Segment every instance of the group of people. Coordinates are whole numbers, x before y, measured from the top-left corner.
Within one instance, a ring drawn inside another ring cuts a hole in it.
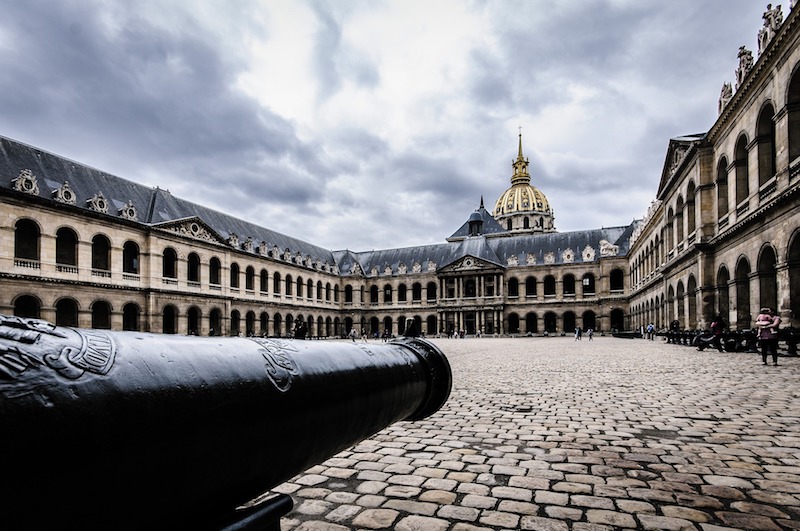
[[[775,311],[768,307],[762,307],[756,319],[757,338],[759,342],[763,365],[767,365],[769,356],[771,355],[774,367],[778,365],[778,331],[780,326],[781,320]],[[710,325],[712,336],[709,344],[713,346],[723,353],[723,347],[722,340],[726,325],[724,320],[720,314],[716,314]]]
[[[576,327],[575,330],[575,336],[574,336],[576,341],[582,340],[583,331],[581,327]],[[593,332],[594,332],[592,328],[588,328],[586,331],[586,334],[590,342],[593,338]]]

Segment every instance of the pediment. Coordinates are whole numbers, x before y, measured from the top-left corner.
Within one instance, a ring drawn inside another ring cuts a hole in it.
[[[198,217],[193,217],[165,222],[155,225],[156,228],[177,234],[181,236],[209,243],[221,245],[229,245],[229,242],[217,232]]]
[[[691,135],[670,139],[660,181],[658,192],[658,196],[668,187],[670,182],[683,165],[691,148],[700,143],[705,136],[701,134]]]
[[[466,255],[445,266],[440,269],[441,273],[455,272],[474,271],[496,270],[500,269],[497,264],[469,255]]]

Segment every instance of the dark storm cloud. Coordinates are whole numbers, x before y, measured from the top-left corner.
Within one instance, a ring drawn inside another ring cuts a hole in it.
[[[0,92],[0,115],[9,126],[2,133],[73,154],[80,160],[132,179],[151,173],[173,174],[191,185],[185,188],[192,199],[235,212],[237,192],[200,197],[194,190],[218,191],[222,182],[242,187],[250,201],[304,202],[308,199],[314,175],[324,174],[324,167],[316,152],[298,141],[291,123],[257,104],[230,86],[240,66],[228,60],[212,38],[187,22],[185,26],[173,31],[160,28],[137,16],[134,9],[125,14],[120,28],[109,28],[103,21],[103,5],[87,3],[31,3],[10,4],[4,11],[0,26],[14,48],[0,51]]]

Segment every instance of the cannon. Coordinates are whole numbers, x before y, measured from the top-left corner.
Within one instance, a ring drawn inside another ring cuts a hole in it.
[[[280,518],[292,508],[291,498],[283,495],[258,506],[253,501],[276,486],[396,422],[422,420],[439,410],[449,397],[453,378],[447,358],[433,344],[411,336],[380,344],[299,341],[284,339],[178,336],[59,327],[42,320],[0,315],[0,453],[3,457],[0,526],[4,529],[242,529],[280,530]]]

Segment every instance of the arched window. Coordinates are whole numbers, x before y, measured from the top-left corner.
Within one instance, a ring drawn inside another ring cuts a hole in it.
[[[383,302],[386,303],[391,303],[392,301],[392,289],[391,285],[387,284],[386,284],[383,289]]]
[[[234,262],[230,267],[230,288],[238,290],[240,285],[240,268],[238,264]]]
[[[519,282],[517,278],[511,277],[508,281],[508,287],[507,289],[508,297],[519,297]]]
[[[92,242],[92,261],[91,266],[93,270],[102,271],[110,271],[110,255],[111,247],[109,239],[105,235],[98,234],[93,237]]]
[[[326,283],[325,290],[325,300],[329,302],[331,301],[331,291],[332,291],[330,283]]]
[[[162,333],[167,334],[177,334],[177,317],[178,313],[176,308],[172,305],[168,305],[164,307],[162,314]]]
[[[565,274],[562,280],[562,288],[564,296],[574,296],[576,292],[575,289],[575,279],[574,275],[570,274]]]
[[[554,275],[547,275],[544,279],[544,297],[552,297],[556,295],[556,283]]]
[[[757,125],[757,140],[758,160],[759,186],[762,186],[775,176],[776,172],[775,128],[774,116],[775,112],[771,104],[767,104],[760,112]]]
[[[412,285],[412,301],[421,301],[422,297],[422,289],[421,284],[417,282]]]
[[[15,225],[15,237],[14,258],[21,260],[39,261],[40,233],[38,225],[33,221],[29,219],[19,219]]]
[[[551,311],[545,313],[544,317],[544,321],[545,331],[550,334],[557,332],[557,317],[555,313]]]
[[[614,269],[610,272],[610,291],[624,291],[624,274],[622,270],[618,268]]]
[[[92,319],[91,327],[97,329],[111,329],[111,307],[109,303],[105,301],[96,301],[91,305]]]
[[[674,209],[670,207],[667,214],[666,227],[665,226],[666,231],[667,247],[670,251],[675,248],[674,232],[674,228],[675,216]]]
[[[296,280],[296,287],[297,289],[296,294],[298,298],[302,298],[303,296],[304,281],[302,277],[298,276]]]
[[[508,332],[514,334],[519,333],[519,315],[516,313],[510,313],[508,317]]]
[[[78,237],[73,229],[66,227],[60,227],[56,234],[56,264],[63,266],[68,266],[77,267],[78,263]]]
[[[379,290],[378,286],[374,285],[370,287],[370,303],[373,304],[378,304],[379,302]]]
[[[527,216],[523,218],[523,228],[525,229],[529,229],[530,227],[530,222],[528,217]]]
[[[311,279],[310,278],[307,282],[306,289],[306,296],[309,300],[314,298],[313,293],[313,287],[314,287],[313,283]],[[309,329],[310,331],[310,326]]]
[[[716,182],[717,190],[717,218],[723,218],[729,212],[728,184],[727,167],[728,165],[726,157],[722,157],[719,162],[717,168]]]
[[[532,333],[530,334],[538,333],[538,325],[537,321],[538,321],[536,313],[532,312],[527,313],[525,318],[526,328],[526,333]]]
[[[188,256],[187,261],[187,281],[196,284],[200,282],[200,258],[198,254],[194,252],[190,252]]]
[[[139,247],[135,242],[128,240],[123,244],[123,272],[128,274],[137,275],[139,274]]]
[[[187,315],[187,330],[189,335],[195,335],[195,336],[200,334],[201,318],[201,313],[200,309],[195,306],[189,308]]]
[[[508,219],[510,220],[507,220],[507,230],[510,231],[512,230],[512,220]]]
[[[563,331],[568,333],[572,333],[575,329],[577,324],[576,320],[576,316],[574,312],[570,311],[565,311],[562,317],[563,321]]]
[[[276,271],[273,275],[273,294],[276,295],[280,295],[281,293],[281,278],[280,273]]]
[[[676,207],[675,212],[675,226],[676,240],[678,243],[684,241],[684,202],[683,197],[679,195],[677,199]]]
[[[164,249],[162,259],[162,277],[173,279],[177,278],[177,252],[172,248],[168,247]]]
[[[729,318],[730,308],[730,292],[729,287],[730,275],[727,268],[723,265],[719,269],[717,276],[717,282],[718,302],[717,307],[720,314],[725,320],[727,322]]]
[[[736,293],[737,321],[737,328],[743,330],[751,328],[751,324],[752,316],[750,310],[750,281],[749,277],[751,269],[747,258],[741,257],[738,262],[735,271]]]
[[[687,230],[687,234],[690,235],[696,230],[696,215],[695,200],[696,188],[694,182],[690,181],[687,188],[686,209]]]
[[[78,327],[78,306],[75,300],[70,298],[62,298],[56,302],[56,326]]]
[[[293,294],[293,280],[292,276],[287,274],[285,278],[285,295],[290,296]]]
[[[246,337],[251,337],[255,336],[255,327],[256,317],[255,312],[251,310],[247,312],[245,320],[246,321],[245,328],[245,333]]]
[[[352,286],[348,284],[348,285],[345,286],[345,303],[348,304],[353,302],[353,290]]]
[[[323,299],[324,291],[323,286],[321,281],[318,281],[316,287],[316,300],[320,301]],[[319,332],[318,335],[320,335]]]
[[[209,336],[221,335],[223,333],[222,326],[222,314],[221,310],[217,308],[213,308],[209,315]]]
[[[340,292],[339,287],[340,286],[336,285],[333,290],[334,294],[334,302],[338,303],[340,299]]]
[[[268,292],[269,277],[268,273],[266,269],[261,269],[259,278],[260,280],[259,290],[262,295],[266,295]]]
[[[737,207],[749,197],[749,176],[748,163],[747,140],[745,136],[741,135],[737,141],[735,151],[736,192],[736,203]]]
[[[128,331],[139,331],[140,329],[139,319],[140,313],[140,309],[138,305],[134,303],[128,303],[123,306],[123,330]]]
[[[255,269],[251,266],[247,266],[245,274],[245,289],[249,291],[254,291],[255,277]]]
[[[230,313],[230,336],[238,336],[241,332],[241,313],[237,310],[232,310]]]
[[[426,301],[435,301],[437,298],[437,285],[433,282],[428,282],[426,289]]]
[[[596,324],[596,316],[594,312],[590,310],[586,310],[588,311],[584,311],[582,316],[583,328],[585,331],[590,329],[595,330],[597,329]]]
[[[401,283],[398,287],[398,302],[406,302],[407,300],[407,288],[405,284]]]
[[[463,280],[464,292],[463,296],[466,298],[473,298],[477,297],[476,282],[474,278],[465,278]]]
[[[533,298],[537,297],[537,282],[535,277],[531,276],[527,277],[525,282],[526,292],[526,297]]]
[[[16,298],[14,302],[14,315],[18,317],[31,318],[40,318],[41,303],[37,298],[29,295],[23,295]]]
[[[774,250],[771,246],[767,245],[761,251],[758,260],[759,294],[759,303],[760,307],[768,307],[773,309],[777,308],[778,301],[777,292],[778,294],[777,285],[776,254]]]
[[[800,69],[796,69],[792,76],[788,89],[786,110],[788,110],[788,150],[790,170],[795,169],[800,163],[800,130]]]
[[[595,293],[595,276],[591,273],[587,273],[583,275],[581,285],[582,283],[582,292],[583,296],[593,296]]]
[[[221,264],[220,260],[216,257],[212,257],[209,262],[209,284],[217,286],[221,285]]]
[[[283,337],[282,326],[282,317],[280,313],[275,313],[273,320],[273,335],[276,337]]]

